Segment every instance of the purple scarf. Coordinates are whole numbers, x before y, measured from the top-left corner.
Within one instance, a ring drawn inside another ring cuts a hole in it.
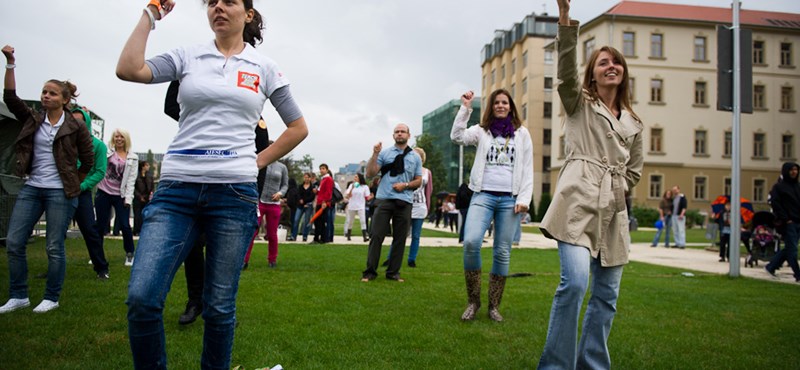
[[[509,137],[514,137],[514,133],[515,129],[513,125],[510,113],[506,118],[502,119],[493,118],[490,126],[490,130],[494,138],[500,136],[508,138]]]

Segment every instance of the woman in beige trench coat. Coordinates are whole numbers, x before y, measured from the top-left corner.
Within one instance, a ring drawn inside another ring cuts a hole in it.
[[[569,20],[569,0],[558,0],[560,14],[558,36],[558,91],[566,116],[563,125],[566,144],[566,159],[559,175],[554,197],[540,226],[544,235],[558,241],[561,270],[561,280],[553,300],[547,337],[539,365],[540,369],[611,368],[607,340],[615,312],[623,266],[628,260],[629,234],[625,195],[639,180],[643,164],[641,131],[644,126],[630,107],[628,69],[622,53],[607,45],[595,51],[588,57],[582,85],[578,78],[576,45],[579,23]],[[578,345],[578,321],[583,298],[588,287],[591,272],[591,295],[584,317],[582,334]]]

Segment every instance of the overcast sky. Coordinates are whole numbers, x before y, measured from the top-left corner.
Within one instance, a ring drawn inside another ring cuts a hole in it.
[[[306,118],[310,134],[292,153],[294,159],[310,153],[316,165],[326,161],[335,172],[345,164],[367,159],[375,142],[391,145],[391,128],[399,121],[410,125],[412,136],[421,134],[421,117],[469,89],[480,91],[480,50],[491,41],[495,29],[508,29],[531,12],[557,14],[556,0],[494,0],[490,1],[420,0],[389,1],[369,0],[332,1],[328,0],[255,0],[255,6],[266,19],[265,41],[257,49],[276,61],[290,81],[292,92]],[[79,103],[88,106],[106,120],[106,135],[118,127],[130,130],[135,151],[165,152],[177,129],[177,124],[163,114],[163,100],[167,85],[141,85],[118,80],[114,73],[120,51],[141,14],[145,1],[121,0],[41,0],[37,1],[4,1],[0,7],[0,44],[10,44],[16,48],[18,95],[25,99],[38,99],[41,87],[48,78],[69,79],[79,87]],[[148,58],[180,46],[207,42],[213,38],[200,0],[178,0],[176,9],[151,34],[146,54]],[[572,17],[585,23],[615,5],[618,0],[572,0]],[[743,2],[743,8],[800,13],[800,0],[751,0]],[[271,137],[277,137],[285,127],[268,102],[264,111]],[[731,0],[652,0],[662,2],[730,7]]]

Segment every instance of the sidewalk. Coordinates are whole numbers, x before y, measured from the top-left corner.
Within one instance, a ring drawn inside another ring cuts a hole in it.
[[[717,253],[701,249],[692,248],[682,249],[669,249],[662,247],[652,248],[649,243],[635,243],[631,245],[629,260],[682,269],[707,273],[725,275],[729,274],[729,263],[721,263]],[[744,267],[743,257],[740,261],[740,276],[778,282],[796,284],[790,268],[786,267],[776,271],[777,278],[771,276],[764,269],[766,262],[760,261],[758,266],[752,268]],[[547,238],[540,234],[528,233],[523,233],[520,245],[513,248],[557,249],[557,243],[553,240]],[[460,247],[457,238],[422,237],[419,244],[423,247]],[[346,244],[358,244],[363,243],[360,233],[351,237],[352,241],[348,242],[342,235],[335,235],[333,244],[337,245]],[[426,222],[422,227],[432,230],[445,230],[436,228]],[[484,243],[484,247],[491,247],[491,243]],[[390,243],[391,239],[387,237],[385,244]],[[285,242],[280,243],[303,243],[301,242]],[[261,239],[256,242],[265,242]]]

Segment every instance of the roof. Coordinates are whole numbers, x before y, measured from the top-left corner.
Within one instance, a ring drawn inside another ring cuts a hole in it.
[[[609,15],[680,20],[732,24],[732,9],[728,8],[645,2],[623,0],[604,13],[586,24],[592,23],[600,17]],[[800,30],[800,14],[740,9],[740,24],[745,25],[784,28]]]

